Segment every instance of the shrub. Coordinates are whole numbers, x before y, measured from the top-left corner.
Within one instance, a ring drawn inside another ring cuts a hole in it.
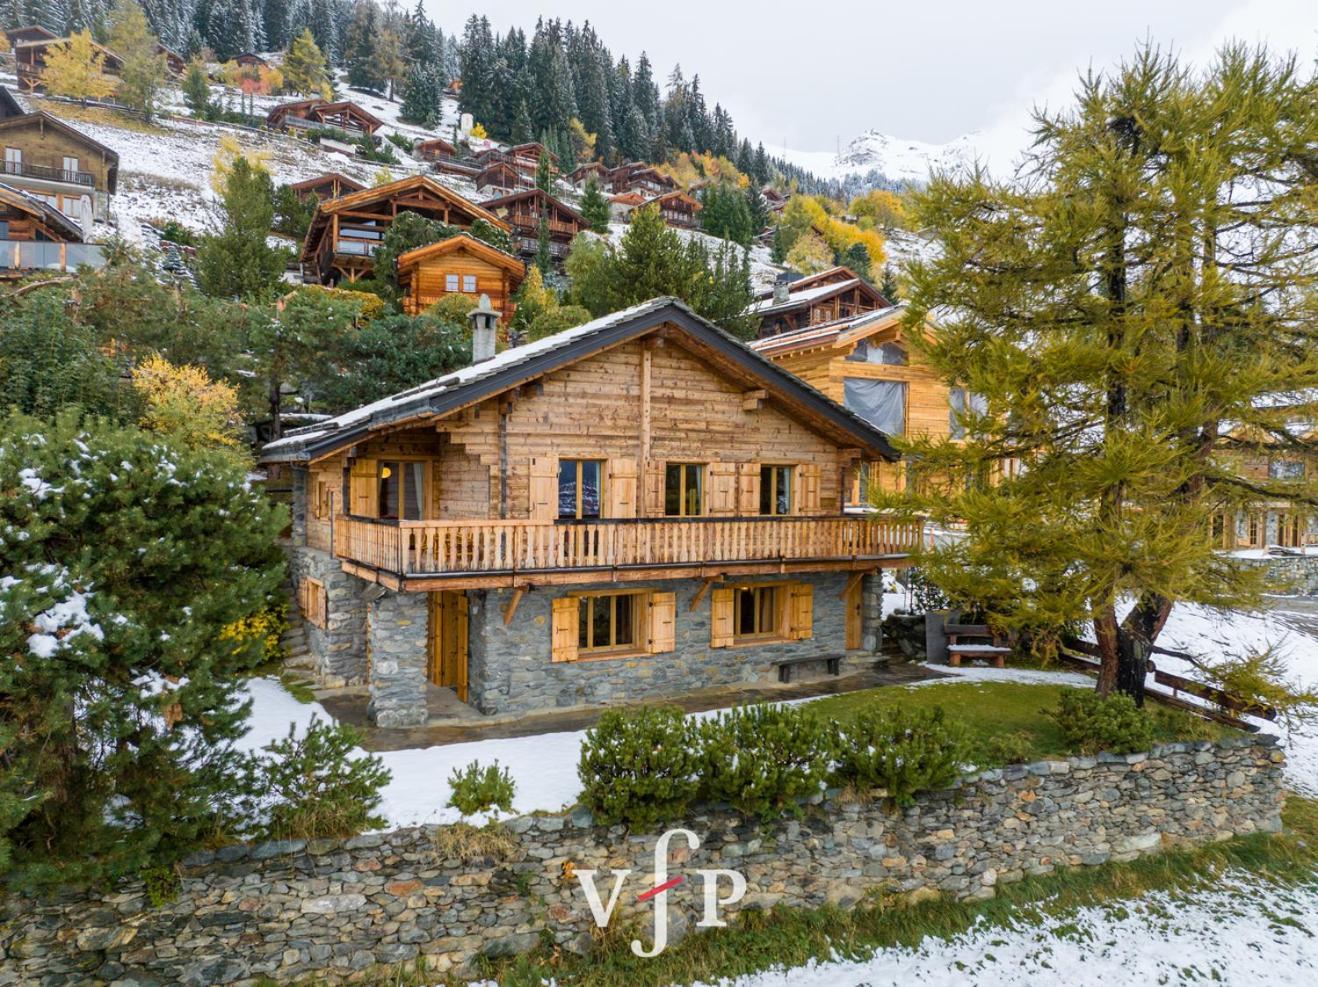
[[[1067,689],[1061,693],[1058,707],[1048,714],[1056,721],[1068,744],[1083,753],[1094,753],[1103,750],[1119,754],[1147,750],[1154,742],[1154,721],[1126,694],[1115,694],[1105,697],[1093,691],[1082,689]]]
[[[353,756],[352,751],[361,742],[359,733],[347,725],[323,723],[314,715],[306,732],[300,739],[292,726],[287,737],[263,748],[272,756],[264,764],[265,787],[276,799],[270,808],[266,834],[272,839],[347,837],[385,825],[385,819],[372,814],[382,800],[380,792],[391,776],[377,755]]]
[[[497,763],[482,768],[478,761],[473,761],[464,769],[455,768],[449,780],[451,792],[448,806],[457,808],[464,816],[494,810],[510,812],[515,792],[515,785],[507,769],[501,769]]]
[[[766,821],[783,814],[800,815],[799,801],[819,793],[827,776],[835,745],[835,731],[801,708],[757,705],[728,710],[701,724],[699,730],[704,783],[703,794],[710,799],[726,802],[747,815],[756,815]]]
[[[439,827],[435,833],[434,844],[438,854],[445,859],[457,859],[466,865],[482,858],[492,858],[497,861],[508,860],[518,851],[519,843],[502,825],[492,822],[479,828],[465,822],[459,822],[447,826]]]
[[[1033,736],[1028,731],[1015,731],[1017,732],[992,737],[982,747],[982,760],[989,765],[1004,765],[1021,763],[1035,759],[1036,750]]]
[[[868,711],[841,727],[835,775],[839,782],[864,790],[883,788],[899,804],[909,804],[917,791],[947,788],[957,779],[968,751],[965,732],[959,724],[949,723],[941,706],[928,709],[889,709]]]
[[[699,787],[696,778],[701,763],[695,751],[696,730],[677,707],[646,707],[641,709],[608,711],[585,735],[578,771],[583,788],[581,801],[603,824],[621,823],[641,828],[666,821],[679,815],[693,800]]]
[[[159,908],[177,899],[181,889],[181,880],[176,868],[172,866],[155,866],[147,869],[141,874],[148,900],[153,908]]]

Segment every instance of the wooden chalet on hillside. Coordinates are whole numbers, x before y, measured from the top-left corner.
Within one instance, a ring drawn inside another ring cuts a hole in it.
[[[11,46],[29,42],[55,40],[59,37],[53,32],[40,25],[31,24],[0,30],[8,40]]]
[[[20,89],[27,92],[36,92],[45,88],[42,79],[47,54],[52,46],[66,44],[70,38],[46,38],[14,43],[13,48],[17,79]],[[102,57],[101,70],[104,75],[117,78],[122,73],[123,61],[121,57],[106,47],[93,41],[93,49]]]
[[[269,68],[269,61],[259,54],[254,52],[242,52],[234,57],[233,61],[239,66],[244,67]]]
[[[415,144],[413,150],[416,156],[427,162],[448,161],[456,160],[458,156],[457,148],[453,143],[445,139],[438,137],[420,141]]]
[[[607,190],[609,169],[600,162],[591,162],[579,165],[565,176],[577,191],[584,191],[590,178],[594,176],[602,191]]]
[[[320,202],[364,190],[368,186],[337,172],[332,172],[294,183],[289,186],[301,199],[313,194]]]
[[[517,175],[516,181],[509,189],[534,186],[540,162],[547,154],[553,166],[557,167],[557,157],[542,144],[534,141],[503,148],[489,148],[476,155],[475,162],[478,167],[485,168],[500,164],[505,165]]]
[[[677,189],[676,181],[652,166],[636,162],[630,162],[613,169],[608,174],[608,191],[615,195],[636,191],[648,199]]]
[[[511,318],[517,306],[512,296],[525,278],[526,266],[521,260],[469,235],[461,234],[405,253],[398,258],[397,277],[403,296],[403,309],[406,314],[419,314],[446,297],[455,294],[469,296],[473,309],[482,294],[488,297],[494,310],[501,314],[505,322]]]
[[[322,681],[368,687],[368,715],[381,727],[407,727],[427,723],[429,695],[444,688],[485,714],[666,699],[699,689],[860,670],[875,663],[881,605],[880,569],[906,565],[921,528],[843,512],[843,504],[859,462],[897,458],[883,433],[674,300],[660,298],[494,356],[493,327],[476,315],[474,365],[310,427],[295,430],[263,448],[262,461],[292,467],[293,484],[292,570],[312,652]]]
[[[414,175],[384,185],[366,189],[320,202],[312,218],[300,258],[305,282],[329,285],[356,280],[371,273],[374,266],[374,254],[395,217],[401,212],[413,212],[464,230],[479,218],[507,231],[508,225],[491,213],[426,175]]]
[[[308,99],[278,105],[267,113],[266,123],[269,128],[297,133],[320,128],[334,128],[356,137],[373,135],[383,125],[383,121],[352,101],[327,101],[320,99]]]
[[[522,174],[510,164],[500,159],[482,166],[473,179],[478,195],[489,198],[497,198],[524,189],[534,187],[534,178],[528,181],[523,179]]]
[[[3,162],[0,166],[0,180],[48,203],[71,218],[86,232],[96,220],[109,220],[111,198],[116,190],[119,156],[115,151],[44,111],[13,114],[7,106],[17,102],[0,86],[5,108],[0,118],[0,148],[3,152]]]
[[[666,224],[673,227],[687,229],[697,229],[699,225],[697,214],[703,206],[693,196],[683,191],[675,190],[648,199],[643,206],[656,206]]]
[[[767,292],[762,292],[751,310],[761,318],[760,336],[770,336],[820,324],[852,319],[867,312],[888,308],[890,304],[877,289],[846,267],[839,266],[787,283],[780,282]]]
[[[101,267],[104,262],[104,250],[99,244],[85,244],[82,227],[52,205],[18,188],[0,181],[0,279],[17,278],[39,271],[73,271],[82,266]]]
[[[483,207],[501,218],[512,228],[516,253],[524,257],[533,257],[538,253],[540,221],[544,218],[548,233],[550,254],[557,262],[565,258],[576,235],[590,227],[584,217],[574,209],[538,188],[534,188],[483,201]]]

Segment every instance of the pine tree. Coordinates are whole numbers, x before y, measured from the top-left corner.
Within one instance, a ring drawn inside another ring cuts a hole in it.
[[[552,196],[553,190],[553,173],[547,138],[542,138],[542,142],[546,144],[546,151],[542,153],[538,161],[535,182],[537,188]]]
[[[194,56],[189,62],[182,84],[183,100],[195,119],[205,119],[210,116],[211,108],[210,88],[204,64],[200,57]]]
[[[300,35],[293,39],[285,55],[282,67],[285,85],[291,91],[303,94],[315,94],[327,99],[331,88],[328,69],[325,57],[309,28],[304,28]]]
[[[896,304],[901,301],[899,287],[895,272],[891,264],[886,264],[883,269],[882,279],[879,288],[881,294],[892,304]]]
[[[274,189],[269,172],[240,155],[233,162],[223,181],[221,192],[221,206],[224,219],[220,232],[204,239],[197,252],[197,271],[199,283],[203,290],[212,296],[259,302],[269,296],[282,277],[286,259],[285,252],[267,245],[267,237],[274,220]]]
[[[607,234],[610,217],[610,207],[607,199],[603,194],[599,183],[595,176],[591,175],[587,180],[583,193],[579,209],[593,231]]]
[[[409,122],[419,123],[428,128],[436,128],[442,119],[443,82],[438,68],[433,64],[413,64],[407,83],[404,100],[400,110],[400,118]]]
[[[380,61],[380,36],[382,29],[378,10],[372,0],[358,0],[353,9],[352,17],[344,32],[344,63],[347,69],[348,84],[356,88],[383,93],[387,85],[386,67]]]
[[[158,41],[151,31],[142,8],[135,0],[117,0],[110,13],[107,28],[107,44],[123,61],[117,93],[121,102],[140,113],[146,121],[152,121],[156,111],[158,94],[166,79],[167,71],[165,55],[157,51]]]
[[[526,143],[532,140],[533,133],[529,109],[525,100],[519,100],[510,133],[510,140],[516,144]]]
[[[1312,246],[1312,148],[1318,145],[1313,76],[1304,77],[1294,57],[1274,61],[1266,52],[1230,45],[1202,74],[1147,46],[1113,72],[1082,77],[1073,109],[1038,116],[1032,154],[1036,170],[1029,184],[995,182],[981,171],[963,177],[937,176],[916,200],[917,225],[934,236],[931,256],[908,265],[911,339],[922,340],[925,321],[937,314],[936,336],[921,347],[942,378],[982,397],[984,412],[972,406],[962,416],[965,440],[908,440],[902,443],[943,494],[912,494],[905,503],[933,505],[934,520],[956,516],[966,523],[966,537],[921,558],[927,574],[958,603],[973,601],[1000,629],[1026,631],[1044,643],[1072,623],[1089,623],[1102,656],[1098,688],[1142,697],[1148,656],[1175,602],[1237,607],[1257,602],[1258,580],[1217,550],[1211,523],[1256,501],[1278,499],[1318,505],[1318,485],[1311,479],[1246,479],[1231,455],[1312,457],[1318,450],[1312,435],[1292,426],[1318,415],[1317,261]],[[986,489],[980,479],[1015,461],[1026,465]],[[1212,675],[1213,657],[1195,656]]]

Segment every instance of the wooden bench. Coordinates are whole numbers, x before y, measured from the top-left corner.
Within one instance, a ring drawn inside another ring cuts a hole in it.
[[[987,625],[977,624],[960,624],[950,623],[944,626],[948,644],[948,665],[959,668],[962,658],[977,658],[990,660],[996,668],[1005,668],[1005,658],[1011,653],[1011,648],[1003,646],[998,638]],[[987,639],[990,643],[963,642],[962,638]]]
[[[840,675],[840,661],[844,655],[838,654],[822,654],[781,659],[773,661],[770,665],[777,668],[779,683],[789,683],[792,679],[792,670],[801,665],[822,662],[826,663],[828,675],[836,676]]]

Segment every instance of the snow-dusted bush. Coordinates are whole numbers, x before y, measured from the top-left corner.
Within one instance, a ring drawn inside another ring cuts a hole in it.
[[[249,787],[250,763],[230,746],[245,731],[246,708],[236,675],[261,659],[262,640],[251,635],[225,635],[224,629],[264,609],[278,592],[283,562],[275,541],[286,517],[250,486],[231,456],[182,448],[135,428],[79,421],[71,411],[51,422],[15,415],[0,422],[0,851],[20,877],[31,881],[87,879],[140,870],[181,853],[236,821]]]
[[[918,791],[947,788],[958,778],[962,763],[969,754],[964,730],[959,724],[948,722],[941,707],[908,709],[900,708],[869,710],[841,726],[835,776],[840,783],[862,790],[882,789],[899,804],[909,804]]]
[[[631,710],[607,710],[595,726],[586,732],[578,768],[582,789],[581,802],[602,822],[644,827],[678,819],[697,794],[700,760],[693,726],[678,707],[643,707]]]

